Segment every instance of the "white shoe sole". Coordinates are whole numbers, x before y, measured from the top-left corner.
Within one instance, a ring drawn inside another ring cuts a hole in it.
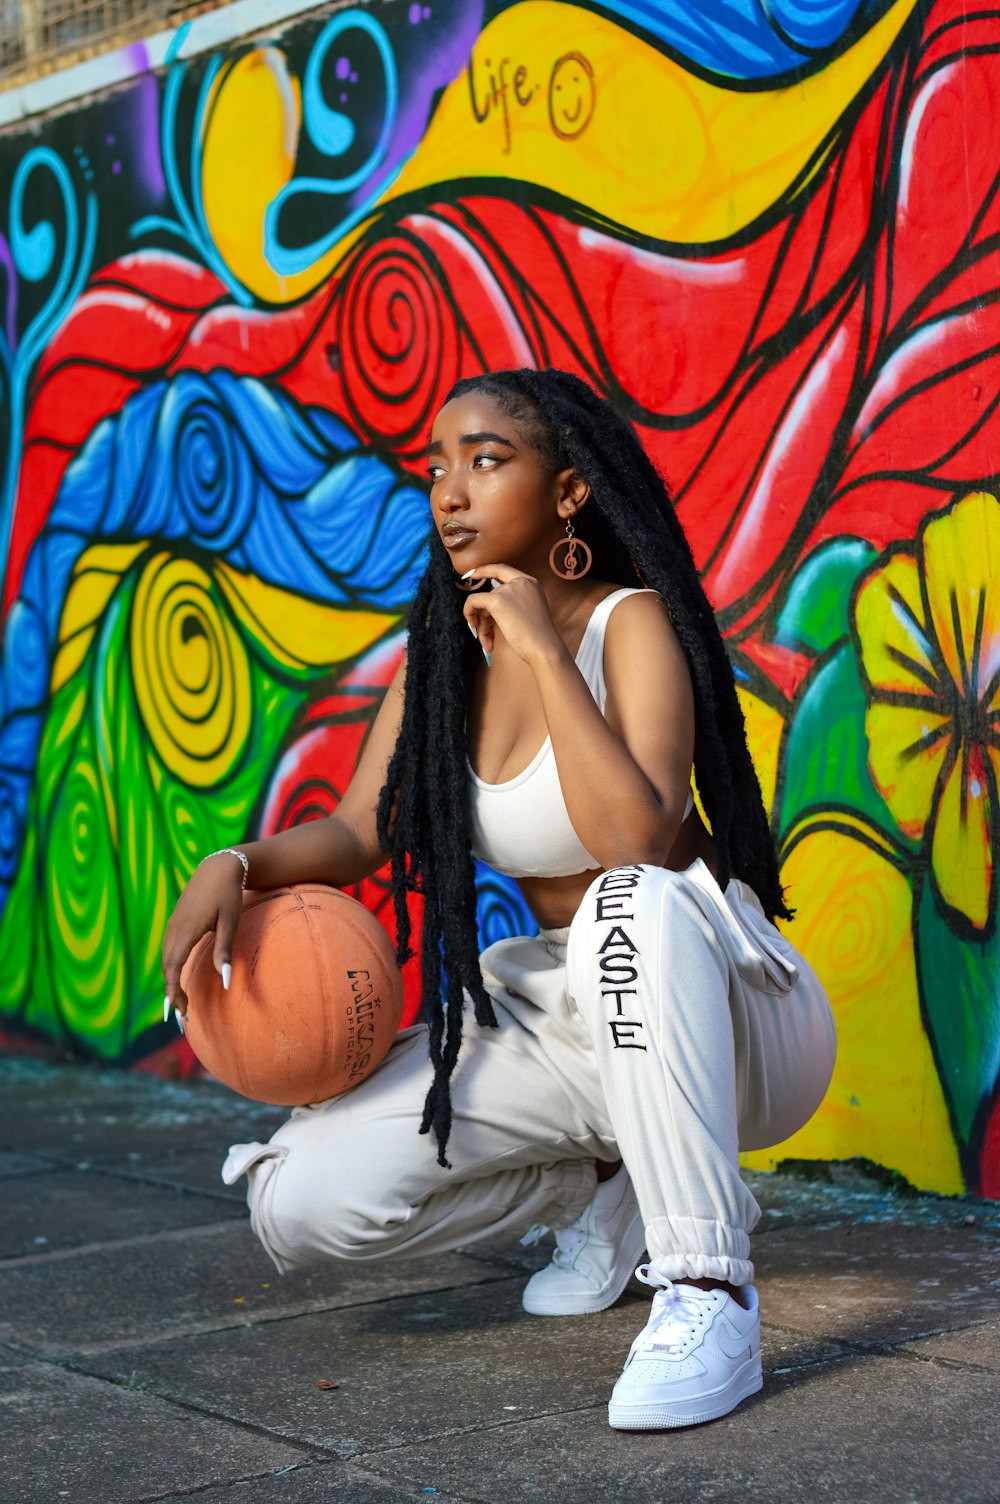
[[[721,1418],[762,1388],[761,1362],[759,1356],[735,1374],[726,1385],[714,1391],[659,1403],[639,1402],[632,1404],[612,1400],[609,1404],[609,1423],[612,1428],[623,1430],[667,1429],[699,1424]]]
[[[610,1307],[620,1297],[645,1253],[645,1234],[641,1216],[637,1215],[629,1225],[608,1281],[602,1288],[587,1296],[560,1295],[557,1288],[531,1290],[535,1277],[529,1281],[522,1294],[522,1307],[529,1314],[540,1316],[562,1316],[596,1314]]]

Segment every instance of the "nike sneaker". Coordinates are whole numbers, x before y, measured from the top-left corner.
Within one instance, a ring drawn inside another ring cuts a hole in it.
[[[631,1430],[681,1427],[711,1421],[726,1414],[762,1387],[758,1300],[752,1285],[740,1288],[746,1308],[722,1288],[705,1290],[693,1285],[660,1281],[646,1264],[635,1271],[640,1281],[657,1286],[648,1323],[634,1342],[609,1402],[609,1424],[616,1429]]]
[[[555,1233],[556,1248],[550,1264],[530,1278],[521,1297],[525,1311],[542,1316],[592,1314],[602,1311],[619,1299],[646,1247],[643,1222],[627,1170],[622,1165],[616,1175],[598,1185],[590,1205],[570,1228]],[[549,1229],[536,1226],[521,1240],[525,1244],[535,1243]]]

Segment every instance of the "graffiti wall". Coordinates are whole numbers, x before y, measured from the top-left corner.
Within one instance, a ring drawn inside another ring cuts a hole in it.
[[[184,1048],[162,1023],[158,951],[165,918],[199,854],[333,809],[398,656],[429,521],[421,451],[436,404],[458,375],[512,364],[558,365],[583,374],[633,420],[668,481],[729,644],[802,947],[826,981],[837,1011],[841,1051],[831,1092],[812,1125],[755,1163],[862,1156],[928,1188],[1000,1195],[1000,1008],[996,870],[1000,738],[1000,18],[953,0],[773,0],[606,0],[602,5],[529,0],[484,10],[483,0],[379,0],[369,6],[316,12],[279,33],[211,53],[180,30],[166,63],[101,96],[0,135],[0,478],[3,644],[0,684],[0,1007],[5,1026],[125,1063]],[[528,923],[517,889],[482,868],[482,926],[489,939]],[[360,896],[380,909],[386,885],[374,878]]]

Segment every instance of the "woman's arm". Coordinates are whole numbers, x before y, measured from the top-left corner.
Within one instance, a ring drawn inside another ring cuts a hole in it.
[[[683,819],[694,749],[694,699],[687,663],[661,600],[649,592],[620,601],[609,618],[603,651],[608,700],[603,715],[553,623],[543,591],[536,579],[504,564],[483,565],[475,573],[495,578],[499,585],[487,596],[470,595],[463,609],[485,650],[492,651],[495,627],[535,674],[568,813],[581,842],[603,867],[634,863],[665,864]]]
[[[694,751],[694,700],[688,667],[663,603],[653,594],[640,594],[618,603],[608,621],[603,658],[608,695],[604,716],[565,644],[550,645],[532,661],[567,809],[580,840],[603,868],[640,862],[662,866],[672,848],[684,817]]]
[[[240,844],[249,861],[247,887],[265,889],[312,881],[338,887],[348,886],[377,871],[387,861],[387,853],[380,848],[376,828],[376,812],[389,761],[397,741],[403,708],[404,660],[390,683],[364,746],[349,785],[335,811],[325,819],[311,821],[257,841]]]
[[[376,872],[387,860],[376,835],[376,809],[402,719],[405,662],[397,671],[379,709],[349,785],[336,811],[330,816],[239,846],[249,860],[247,887],[265,889],[312,881],[344,887]],[[242,913],[242,865],[233,855],[221,854],[197,867],[179,898],[167,926],[162,951],[162,967],[167,1001],[184,1014],[189,1002],[180,985],[181,970],[194,945],[206,932],[215,931],[213,961],[227,987],[233,939]]]

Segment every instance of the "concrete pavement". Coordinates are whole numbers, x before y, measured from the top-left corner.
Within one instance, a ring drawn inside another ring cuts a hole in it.
[[[755,1243],[764,1327],[764,1393],[716,1424],[673,1433],[618,1434],[606,1426],[606,1399],[634,1334],[644,1322],[648,1294],[637,1284],[601,1316],[556,1320],[527,1317],[518,1304],[523,1279],[549,1256],[505,1239],[428,1260],[321,1268],[282,1279],[251,1236],[241,1192],[222,1185],[217,1170],[230,1141],[267,1137],[285,1113],[246,1102],[218,1086],[8,1057],[0,1063],[0,1496],[4,1504],[130,1504],[196,1499],[202,1504],[390,1504],[434,1498],[440,1504],[512,1504],[516,1501],[760,1504],[995,1504],[1000,1498],[1000,1205],[897,1194],[848,1166],[824,1181],[784,1175],[751,1177],[765,1213]]]

